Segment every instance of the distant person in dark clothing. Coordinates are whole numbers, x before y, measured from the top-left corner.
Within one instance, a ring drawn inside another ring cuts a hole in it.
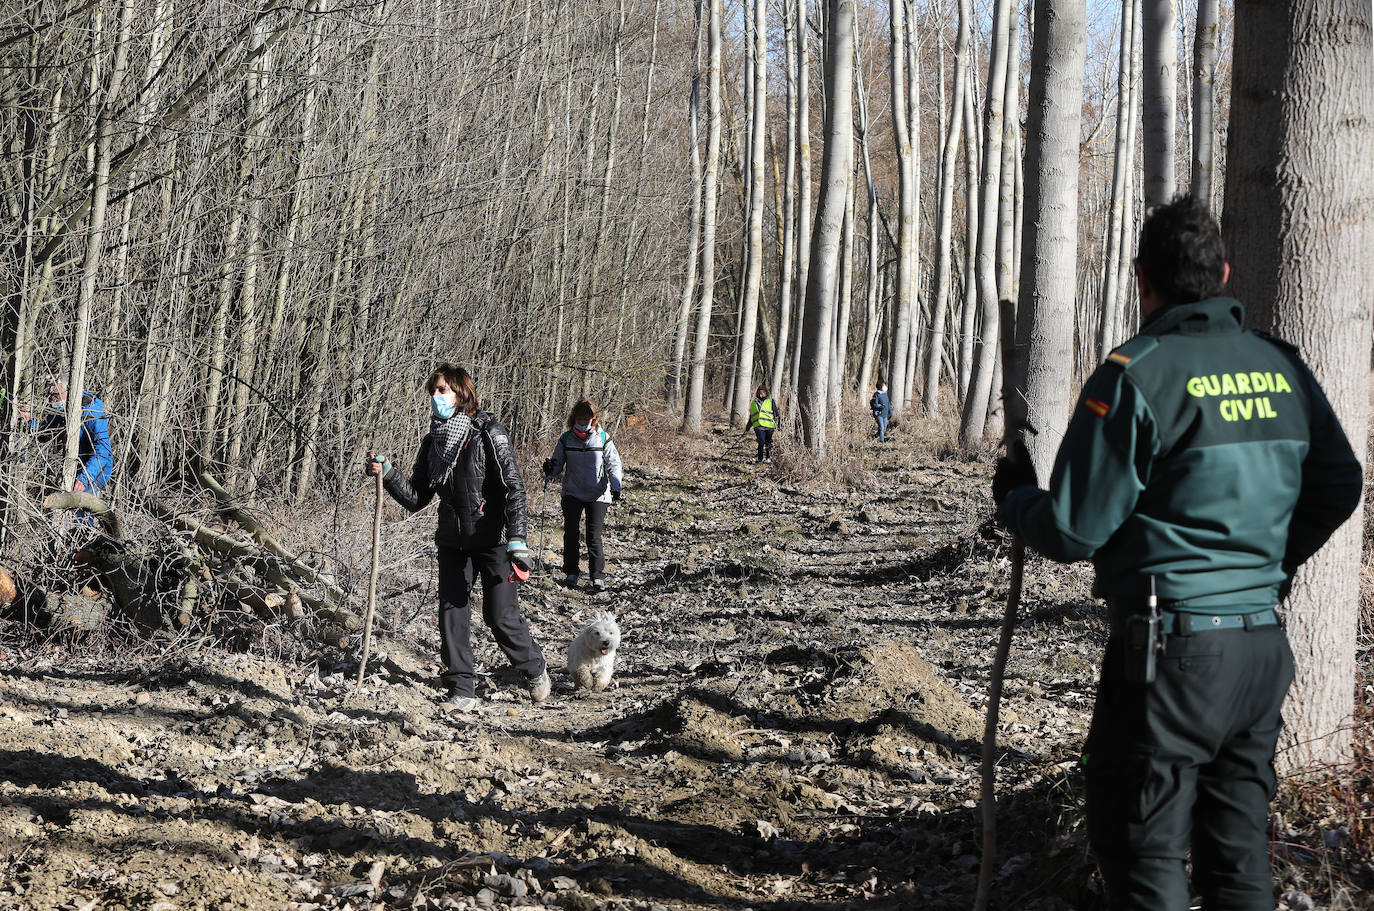
[[[871,399],[870,406],[877,428],[877,436],[880,442],[885,442],[885,435],[888,423],[892,414],[892,409],[887,390],[887,384],[883,379],[879,379],[877,390]]]

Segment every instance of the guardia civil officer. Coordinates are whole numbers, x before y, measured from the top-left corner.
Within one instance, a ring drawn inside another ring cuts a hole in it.
[[[1268,807],[1277,786],[1272,764],[1281,724],[1280,709],[1293,676],[1293,658],[1275,610],[1296,571],[1355,510],[1361,491],[1361,468],[1324,394],[1295,348],[1276,338],[1244,330],[1242,304],[1220,296],[1229,273],[1217,224],[1205,206],[1185,196],[1150,212],[1140,232],[1136,272],[1143,323],[1137,335],[1113,351],[1086,383],[1056,459],[1048,490],[1039,489],[1022,459],[1000,461],[993,484],[999,520],[1041,554],[1062,562],[1093,559],[1097,594],[1107,599],[1112,624],[1093,719],[1083,754],[1089,835],[1114,910],[1185,911],[1191,899],[1185,867],[1191,845],[1195,889],[1207,911],[1275,908],[1267,839]],[[1158,592],[1163,650],[1155,650],[1144,615],[1152,581]]]

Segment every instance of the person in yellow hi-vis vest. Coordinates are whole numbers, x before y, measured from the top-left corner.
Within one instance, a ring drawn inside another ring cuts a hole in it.
[[[758,446],[756,462],[771,462],[772,439],[776,426],[776,407],[767,387],[762,385],[757,389],[755,399],[751,402],[749,422],[746,429],[752,428],[755,432]]]

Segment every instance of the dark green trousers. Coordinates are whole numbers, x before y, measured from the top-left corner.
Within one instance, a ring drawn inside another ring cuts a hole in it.
[[[1112,911],[1187,911],[1191,902],[1185,865],[1191,846],[1195,885],[1206,911],[1271,911],[1275,907],[1268,843],[1269,806],[1277,785],[1272,763],[1281,724],[1280,709],[1293,676],[1293,658],[1282,628],[1269,626],[1249,630],[1204,631],[1185,637],[1170,635],[1153,684],[1132,684],[1123,679],[1124,640],[1114,634],[1108,645],[1093,719],[1084,752],[1089,838],[1102,870]]]

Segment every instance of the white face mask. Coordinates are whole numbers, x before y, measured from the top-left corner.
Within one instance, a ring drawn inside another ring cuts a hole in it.
[[[437,393],[432,396],[431,402],[432,412],[434,416],[442,420],[447,420],[454,416],[456,403],[456,393]]]

